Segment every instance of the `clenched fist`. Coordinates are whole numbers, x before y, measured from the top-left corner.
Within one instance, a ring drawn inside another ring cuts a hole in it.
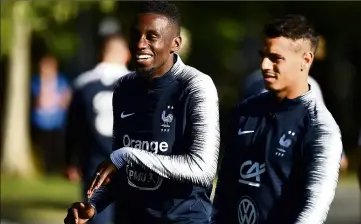
[[[84,224],[95,215],[95,210],[89,203],[81,202],[75,202],[77,203],[73,203],[71,207],[68,210],[68,212],[66,217],[64,220],[64,224]]]

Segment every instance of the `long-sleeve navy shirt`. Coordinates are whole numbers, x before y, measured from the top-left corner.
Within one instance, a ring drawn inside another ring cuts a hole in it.
[[[220,169],[214,202],[214,213],[213,222],[222,224],[262,224],[266,223],[289,224],[299,223],[310,224],[319,224],[325,221],[329,208],[334,196],[338,178],[339,167],[342,151],[341,135],[337,123],[321,101],[320,103],[311,91],[295,99],[288,99],[278,102],[272,93],[268,92],[249,98],[238,105],[235,111],[230,130],[229,137]]]
[[[98,64],[95,68],[79,75],[74,82],[74,93],[70,105],[68,113],[66,129],[66,148],[65,157],[67,165],[78,166],[82,171],[83,178],[87,185],[91,181],[98,165],[103,161],[108,158],[112,151],[112,129],[113,125],[112,112],[112,99],[114,86],[119,78],[131,72],[124,66],[116,64],[103,62]]]
[[[209,195],[216,172],[219,146],[219,122],[218,99],[217,91],[211,78],[192,67],[184,65],[179,56],[175,54],[175,65],[163,76],[149,81],[141,77],[134,72],[120,79],[114,90],[113,101],[114,122],[113,145],[112,161],[124,172],[123,179],[121,174],[108,185],[98,190],[90,200],[99,213],[111,200],[127,200],[128,219],[132,223],[168,223],[179,221],[190,223],[206,223],[210,221],[211,205]],[[125,160],[126,165],[122,166]],[[134,213],[139,215],[130,215]]]

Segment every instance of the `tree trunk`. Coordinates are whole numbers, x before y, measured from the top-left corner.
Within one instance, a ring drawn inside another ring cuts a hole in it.
[[[24,177],[29,177],[35,175],[35,167],[33,162],[30,144],[29,125],[29,116],[28,112],[30,88],[29,87],[29,72],[30,52],[31,30],[31,23],[28,17],[29,1],[17,1],[13,2],[12,13],[12,39],[9,63],[9,68],[5,109],[3,132],[4,136],[3,141],[3,154],[1,163],[2,173]]]

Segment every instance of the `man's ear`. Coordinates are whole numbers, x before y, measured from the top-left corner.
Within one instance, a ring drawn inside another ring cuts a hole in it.
[[[182,37],[180,36],[178,36],[173,39],[171,50],[173,52],[171,53],[176,52],[180,49],[182,41]]]
[[[310,51],[306,52],[305,52],[303,56],[303,61],[301,69],[308,69],[310,68],[312,63],[314,59],[314,53]]]

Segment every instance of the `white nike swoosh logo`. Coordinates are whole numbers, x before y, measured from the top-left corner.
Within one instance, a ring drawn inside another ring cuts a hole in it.
[[[239,135],[241,135],[249,133],[253,133],[255,131],[242,131],[242,129],[239,129],[238,134]]]
[[[122,119],[133,115],[136,113],[124,114],[124,112],[122,112],[121,117]]]

